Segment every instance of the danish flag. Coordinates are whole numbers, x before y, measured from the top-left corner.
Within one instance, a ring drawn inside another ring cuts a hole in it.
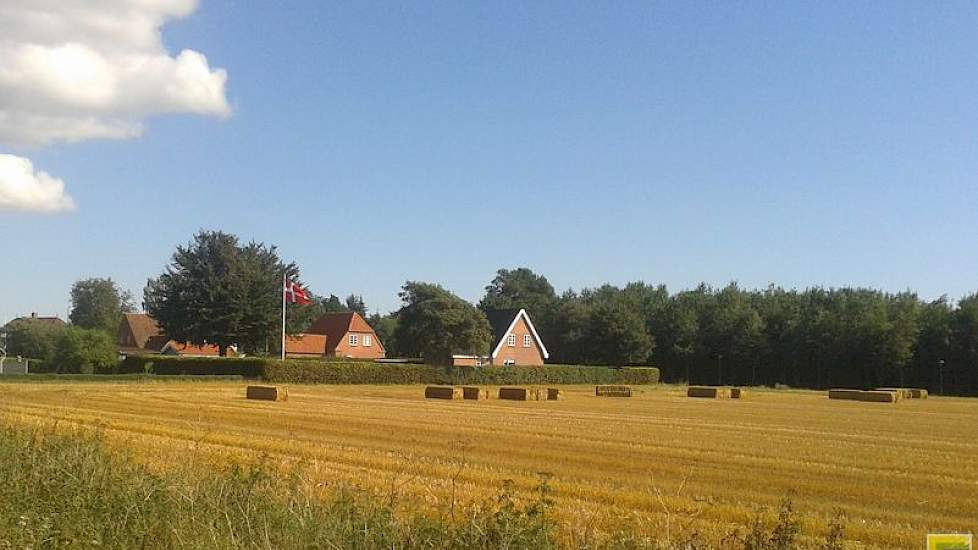
[[[308,304],[312,301],[306,290],[296,283],[286,280],[284,288],[285,298],[289,303],[302,305],[303,304]]]

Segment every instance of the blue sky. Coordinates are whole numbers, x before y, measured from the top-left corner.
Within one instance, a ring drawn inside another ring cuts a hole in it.
[[[226,69],[230,118],[162,115],[148,120],[141,138],[5,148],[65,182],[78,210],[56,214],[0,210],[5,262],[0,272],[0,321],[31,312],[65,315],[70,284],[81,277],[111,276],[140,298],[146,279],[160,273],[175,248],[202,227],[278,245],[283,256],[298,263],[308,286],[317,294],[363,294],[371,310],[395,310],[399,286],[406,280],[436,281],[474,302],[499,267],[527,266],[547,276],[558,289],[642,280],[679,290],[699,283],[797,287],[857,285],[956,297],[978,290],[974,237],[978,231],[978,7],[969,3],[566,3],[346,3],[203,0],[193,14],[163,26],[163,41],[171,54],[187,47],[205,54],[211,66]]]

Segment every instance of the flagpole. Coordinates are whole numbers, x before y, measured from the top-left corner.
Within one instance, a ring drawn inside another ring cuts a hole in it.
[[[282,326],[281,349],[281,359],[285,361],[286,355],[286,295],[287,275],[283,272],[283,282],[281,291],[282,297]]]

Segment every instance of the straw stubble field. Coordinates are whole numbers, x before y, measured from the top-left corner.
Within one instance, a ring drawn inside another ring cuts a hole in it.
[[[820,392],[754,391],[748,401],[687,399],[684,388],[665,386],[638,391],[630,400],[595,397],[593,387],[565,388],[566,400],[533,402],[424,400],[421,386],[291,386],[287,403],[246,401],[244,383],[152,383],[0,384],[0,411],[8,422],[100,426],[110,441],[133,451],[135,457],[154,468],[201,468],[236,460],[266,459],[286,467],[297,466],[326,483],[340,479],[415,504],[441,506],[453,491],[459,500],[483,500],[497,492],[506,479],[529,491],[547,474],[557,503],[557,517],[569,538],[581,539],[588,531],[605,532],[622,528],[661,534],[666,529],[696,529],[716,538],[736,524],[748,525],[759,506],[772,508],[788,493],[801,513],[804,536],[821,537],[838,508],[846,514],[846,539],[866,548],[920,547],[926,532],[978,530],[978,402],[966,399],[936,398],[884,404],[829,400]]]

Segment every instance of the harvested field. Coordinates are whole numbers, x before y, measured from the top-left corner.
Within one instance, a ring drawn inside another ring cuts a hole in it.
[[[801,516],[804,538],[823,535],[836,508],[846,513],[849,548],[922,548],[926,532],[978,531],[978,400],[938,397],[888,407],[825,399],[825,392],[751,390],[751,399],[736,404],[686,398],[685,387],[646,388],[630,400],[595,398],[593,386],[564,387],[567,400],[541,404],[492,400],[478,404],[450,401],[435,403],[421,399],[422,386],[290,386],[290,401],[273,405],[244,399],[244,383],[191,382],[107,383],[0,383],[0,412],[4,421],[22,424],[38,422],[102,429],[111,444],[131,450],[135,458],[155,468],[200,468],[267,455],[273,465],[301,464],[324,483],[342,479],[385,494],[395,485],[401,497],[426,506],[450,494],[455,473],[459,495],[492,495],[510,478],[519,492],[533,489],[541,472],[550,473],[557,518],[570,540],[590,528],[605,532],[623,527],[663,534],[668,508],[674,527],[687,522],[708,538],[735,525],[748,525],[756,506],[772,507],[790,491]]]

